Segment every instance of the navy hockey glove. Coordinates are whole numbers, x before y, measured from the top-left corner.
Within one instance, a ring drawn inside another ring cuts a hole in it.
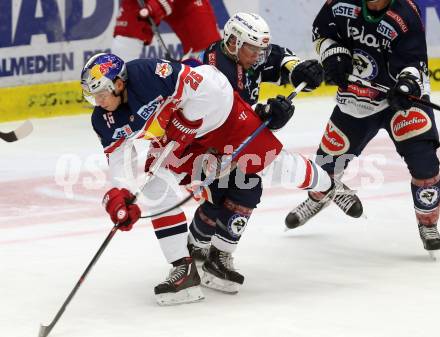
[[[322,67],[317,60],[311,59],[313,60],[306,60],[299,63],[294,67],[291,73],[290,78],[292,84],[296,87],[302,82],[306,82],[307,84],[304,90],[309,91],[316,89],[322,83],[324,75],[324,71]]]
[[[291,103],[291,102],[281,95],[279,95],[275,98],[270,98],[267,102],[267,104],[257,104],[255,111],[262,120],[265,121],[271,118],[271,119],[267,127],[272,130],[278,130],[282,128],[290,119],[293,116],[295,108]]]
[[[325,80],[327,84],[333,85],[337,85],[343,89],[347,88],[349,83],[347,77],[348,74],[352,74],[353,68],[352,57],[350,51],[346,48],[342,46],[337,44],[333,44],[321,54],[321,62],[323,66],[325,74]]]
[[[413,96],[420,97],[422,90],[422,83],[417,77],[412,74],[408,72],[402,72],[399,76],[397,81],[394,87],[389,90],[388,97],[388,102],[391,108],[395,110],[405,110],[410,109],[413,103],[408,96]]]

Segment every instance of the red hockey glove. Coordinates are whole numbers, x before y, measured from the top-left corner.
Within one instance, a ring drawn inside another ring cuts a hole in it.
[[[127,231],[131,230],[135,222],[140,218],[141,214],[140,208],[135,204],[131,204],[135,196],[131,192],[124,188],[120,189],[116,188],[111,188],[104,196],[103,201],[103,205],[110,216],[113,223],[119,224],[118,229],[123,231]]]
[[[180,158],[186,148],[192,141],[195,138],[197,131],[202,124],[202,119],[197,120],[193,121],[189,121],[183,114],[181,110],[177,110],[171,118],[166,128],[165,134],[161,141],[161,145],[165,146],[171,141],[175,141],[178,145],[173,151],[174,155],[178,158]]]
[[[145,7],[139,10],[139,16],[142,18],[147,18],[149,15],[153,19],[156,24],[159,24],[162,19],[172,13],[172,8],[174,0],[146,0],[145,3]]]

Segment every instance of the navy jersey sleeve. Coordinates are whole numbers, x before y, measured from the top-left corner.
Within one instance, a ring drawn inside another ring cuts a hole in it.
[[[403,17],[398,20],[401,27],[401,32],[392,44],[392,53],[390,56],[390,74],[395,78],[404,68],[413,67],[417,69],[422,73],[427,74],[427,49],[425,32],[418,7],[413,2],[413,6],[406,8],[402,8],[402,13],[398,13]]]
[[[317,40],[329,38],[335,41],[340,42],[341,39],[338,33],[337,26],[335,22],[335,18],[331,7],[335,5],[335,1],[327,1],[323,6],[316,17],[313,23],[312,32],[312,39],[315,43]]]
[[[176,87],[179,73],[182,68],[182,64],[175,62],[170,62],[158,59],[138,59],[127,63],[128,79],[129,84],[133,91],[141,101],[148,101],[151,95],[151,92],[155,92],[159,93],[164,97],[172,95]]]
[[[298,60],[296,56],[292,51],[288,49],[272,43],[271,47],[271,51],[265,64],[261,66],[261,82],[270,82],[284,84],[290,83],[289,80],[289,71],[283,67],[286,62],[293,60]]]

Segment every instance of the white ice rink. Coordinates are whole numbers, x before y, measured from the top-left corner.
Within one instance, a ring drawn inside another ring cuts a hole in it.
[[[368,219],[349,219],[333,204],[300,229],[284,232],[284,218],[287,212],[305,198],[305,192],[276,188],[266,188],[260,207],[254,213],[235,255],[236,266],[246,279],[239,295],[228,295],[204,289],[205,300],[199,303],[169,307],[156,306],[152,288],[166,278],[169,268],[163,257],[149,221],[142,221],[130,232],[118,232],[49,336],[60,337],[227,337],[431,337],[440,335],[440,261],[429,260],[419,237],[411,200],[409,178],[405,165],[396,153],[386,133],[382,131],[368,146],[362,158],[354,163],[344,182],[358,190]],[[33,120],[35,130],[29,137],[14,143],[0,142],[0,337],[37,337],[40,323],[48,324],[54,316],[112,227],[99,201],[107,188],[98,168],[106,166],[99,142],[92,130],[89,116]],[[278,134],[287,148],[310,155],[314,153],[333,105],[333,99],[297,99],[295,115],[287,128]],[[20,123],[3,123],[0,128],[4,132],[12,129]],[[186,206],[188,218],[192,218],[195,202]],[[432,101],[440,103],[440,94],[436,93]]]

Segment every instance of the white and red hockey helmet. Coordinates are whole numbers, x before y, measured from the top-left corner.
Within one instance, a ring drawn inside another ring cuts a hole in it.
[[[224,27],[224,34],[223,41],[226,43],[233,35],[236,39],[236,50],[230,53],[236,56],[238,51],[243,45],[245,43],[264,49],[269,49],[271,37],[269,27],[265,20],[260,15],[253,13],[248,13],[240,12],[233,15],[226,23]]]

